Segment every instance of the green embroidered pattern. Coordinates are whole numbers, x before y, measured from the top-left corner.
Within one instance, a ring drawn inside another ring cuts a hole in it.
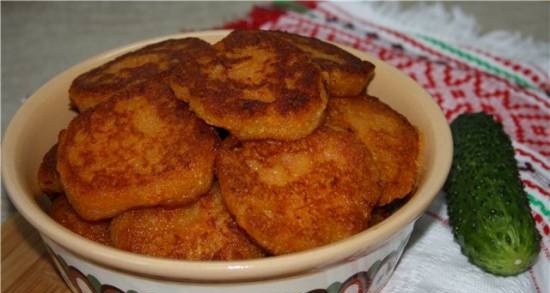
[[[435,46],[464,60],[469,63],[482,68],[488,71],[505,78],[513,80],[517,84],[521,86],[526,87],[533,89],[538,89],[538,87],[527,80],[516,74],[510,72],[489,62],[478,57],[474,55],[464,51],[451,45],[438,39],[433,38],[428,36],[418,34],[417,36],[423,40]]]
[[[546,208],[543,202],[539,200],[534,196],[530,194],[528,194],[528,198],[530,203],[531,203],[531,206],[536,206],[544,216],[550,219],[550,210],[546,209]]]

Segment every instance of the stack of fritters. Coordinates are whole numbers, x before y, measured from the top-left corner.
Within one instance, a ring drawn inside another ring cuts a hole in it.
[[[225,260],[255,258],[296,252],[341,240],[367,228],[374,209],[411,194],[418,175],[419,138],[416,129],[401,115],[377,99],[366,94],[366,86],[374,74],[374,66],[333,45],[318,40],[281,32],[249,30],[233,31],[213,46],[196,38],[163,41],[121,56],[76,78],[69,91],[72,105],[80,112],[60,134],[58,144],[47,153],[38,173],[39,187],[54,200],[50,213],[55,220],[82,237],[132,252],[153,256],[195,260]],[[222,142],[218,133],[229,132]]]

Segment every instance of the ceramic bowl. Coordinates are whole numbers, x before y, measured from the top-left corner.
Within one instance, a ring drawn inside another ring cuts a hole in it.
[[[107,247],[80,237],[53,221],[44,211],[36,179],[37,170],[43,155],[56,141],[58,132],[65,127],[75,114],[69,110],[68,88],[75,77],[119,55],[151,43],[170,38],[198,37],[210,42],[214,42],[224,37],[229,31],[208,31],[174,35],[143,41],[110,51],[87,60],[54,77],[33,94],[16,113],[6,132],[3,143],[3,176],[5,186],[12,201],[18,210],[39,232],[63,278],[73,292],[173,293],[178,292],[280,292],[295,293],[318,292],[379,292],[390,277],[413,230],[414,223],[427,207],[441,188],[448,173],[452,156],[452,141],[448,125],[440,109],[430,96],[411,79],[394,68],[362,52],[348,48],[344,48],[353,54],[376,65],[376,74],[368,89],[369,94],[376,96],[405,116],[418,128],[421,134],[423,163],[417,190],[407,203],[390,217],[360,233],[341,241],[306,251],[280,256],[254,260],[219,262],[180,261],[143,256]]]

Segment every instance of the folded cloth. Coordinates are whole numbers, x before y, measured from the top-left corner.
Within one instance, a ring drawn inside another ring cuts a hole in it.
[[[536,225],[543,237],[540,254],[534,266],[524,273],[513,277],[497,277],[484,272],[468,262],[467,258],[461,254],[459,246],[454,240],[448,224],[445,197],[442,191],[434,202],[418,221],[411,240],[391,280],[384,289],[382,293],[435,292],[550,292],[550,226],[550,80],[548,72],[534,65],[505,58],[493,52],[487,52],[473,44],[457,44],[432,36],[429,31],[424,34],[401,31],[371,21],[368,15],[373,13],[373,3],[311,2],[276,2],[273,4],[255,7],[246,18],[229,23],[227,28],[255,28],[286,31],[330,41],[362,50],[396,67],[418,82],[438,103],[449,122],[461,113],[482,111],[494,115],[503,125],[505,130],[512,138],[521,177],[528,195]],[[446,23],[433,23],[434,28]]]

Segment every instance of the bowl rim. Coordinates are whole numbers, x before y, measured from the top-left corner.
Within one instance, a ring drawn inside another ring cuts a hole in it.
[[[380,223],[348,238],[323,246],[295,253],[258,259],[233,261],[192,261],[167,259],[140,255],[105,246],[79,236],[54,221],[41,209],[32,196],[25,195],[24,190],[15,173],[17,163],[7,156],[16,152],[17,133],[24,124],[26,113],[36,107],[42,91],[55,83],[64,76],[82,72],[82,66],[132,50],[151,43],[173,38],[196,37],[200,38],[221,37],[227,34],[232,30],[212,30],[207,31],[173,34],[139,41],[110,50],[87,59],[58,74],[33,93],[15,114],[8,126],[2,142],[2,180],[9,197],[19,212],[44,236],[51,239],[61,246],[78,255],[97,264],[140,275],[178,280],[191,280],[195,282],[222,281],[227,282],[250,281],[287,276],[312,271],[347,260],[368,248],[374,247],[383,243],[403,228],[417,219],[433,200],[443,185],[450,168],[452,157],[452,138],[448,124],[441,110],[428,93],[411,79],[392,66],[365,53],[348,47],[339,46],[363,59],[372,60],[379,64],[384,64],[391,73],[404,79],[414,87],[416,95],[422,95],[422,106],[433,115],[432,129],[439,135],[435,138],[436,148],[433,160],[441,167],[441,171],[425,179],[423,193],[417,193],[395,213]]]

